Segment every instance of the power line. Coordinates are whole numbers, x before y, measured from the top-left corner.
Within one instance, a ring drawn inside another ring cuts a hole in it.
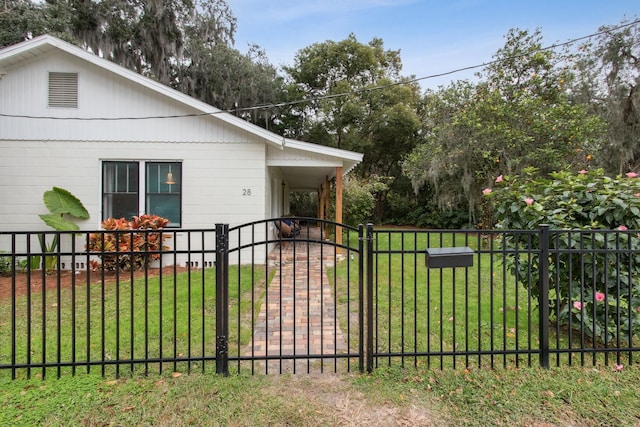
[[[534,52],[529,52],[474,65],[458,68],[444,72],[367,88],[358,89],[347,92],[320,96],[304,99],[225,110],[177,115],[141,116],[137,117],[63,117],[47,116],[17,115],[0,113],[0,117],[14,118],[83,121],[113,121],[136,120],[169,119],[210,116],[221,114],[234,113],[277,108],[343,97],[351,95],[374,91],[401,85],[406,85],[422,81],[451,75],[475,69],[482,68],[508,60],[522,58],[530,55]],[[640,18],[631,22],[559,43],[540,48],[537,52],[552,50],[562,47],[571,45],[577,42],[632,26],[640,23]]]

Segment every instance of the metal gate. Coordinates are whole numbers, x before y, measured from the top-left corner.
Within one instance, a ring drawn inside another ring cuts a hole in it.
[[[230,228],[226,225],[217,225],[217,283],[222,285],[217,288],[216,334],[217,338],[216,371],[223,374],[244,371],[269,373],[278,372],[341,372],[364,369],[364,347],[363,240],[363,227],[355,228],[341,224],[309,218],[297,218],[299,227],[292,237],[278,237],[276,223],[278,219],[265,220]],[[343,236],[343,241],[336,243],[335,235]]]

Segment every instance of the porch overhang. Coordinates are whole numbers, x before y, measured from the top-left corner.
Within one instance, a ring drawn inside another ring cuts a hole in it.
[[[325,185],[326,181],[334,179],[339,171],[345,176],[362,161],[364,155],[360,153],[298,141],[286,139],[283,148],[269,147],[267,162],[268,167],[279,168],[288,186],[290,191],[315,191]]]

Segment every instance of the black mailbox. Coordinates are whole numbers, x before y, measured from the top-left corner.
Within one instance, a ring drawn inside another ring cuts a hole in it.
[[[451,247],[447,248],[428,248],[425,261],[427,268],[467,267],[473,266],[473,257],[474,251],[468,247]]]

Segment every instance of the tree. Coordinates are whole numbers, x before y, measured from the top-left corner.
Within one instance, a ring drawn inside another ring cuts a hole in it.
[[[381,39],[373,39],[367,44],[360,43],[353,34],[341,42],[328,41],[312,45],[299,51],[294,60],[294,66],[285,68],[289,78],[287,89],[288,99],[301,99],[306,102],[293,104],[283,115],[283,122],[293,124],[296,120],[300,125],[291,129],[291,136],[331,146],[365,153],[364,160],[356,171],[361,178],[383,177],[389,185],[385,191],[376,192],[377,220],[382,220],[385,210],[384,203],[389,192],[395,191],[392,177],[398,177],[401,173],[399,162],[417,143],[420,138],[421,121],[418,115],[421,99],[419,85],[400,76],[401,66],[399,51],[385,50]]]
[[[597,158],[598,162],[611,173],[621,173],[627,169],[640,170],[640,146],[637,142],[640,138],[640,59],[640,27],[624,21],[618,26],[604,26],[599,29],[599,35],[592,40],[581,45],[577,51],[568,53],[568,61],[574,65],[577,77],[572,86],[574,96],[577,101],[591,106],[592,110],[607,123],[607,140]]]
[[[0,6],[0,48],[21,42],[33,35],[38,35],[45,32],[45,18],[40,7],[29,0],[6,0],[3,6]]]
[[[412,181],[416,190],[429,182],[433,184],[442,207],[452,208],[467,206],[470,221],[475,223],[475,215],[480,205],[480,191],[500,174],[517,174],[528,167],[536,167],[543,174],[575,167],[582,169],[599,145],[603,127],[601,122],[582,105],[572,103],[566,92],[565,83],[571,76],[550,51],[541,51],[541,34],[537,31],[532,34],[526,31],[510,30],[505,47],[498,51],[492,64],[481,75],[480,83],[459,82],[426,95],[425,139],[403,162],[404,172]]]
[[[101,55],[105,58],[222,109],[232,110],[238,115],[265,127],[277,130],[275,111],[249,108],[259,105],[277,103],[282,97],[282,80],[259,47],[251,46],[246,56],[233,48],[236,19],[225,0],[48,0],[44,3],[21,0],[7,0],[0,16],[0,40],[2,46],[19,42],[44,33],[50,33]]]
[[[232,41],[235,28],[235,20],[224,0],[102,0],[86,1],[68,0],[64,2],[52,2],[51,9],[65,3],[74,17],[68,30],[76,37],[80,44],[119,64],[145,75],[152,77],[165,84],[170,84],[174,77],[176,67],[184,62],[183,51],[189,34],[194,33],[193,28],[198,28],[199,33],[212,42],[227,43]]]
[[[401,67],[399,51],[385,51],[382,40],[375,38],[366,45],[359,42],[351,33],[348,38],[339,42],[329,41],[314,44],[299,51],[295,57],[293,66],[284,68],[290,80],[289,92],[296,99],[308,100],[308,103],[294,105],[289,113],[304,121],[306,130],[316,127],[320,122],[325,131],[333,135],[332,145],[341,148],[350,149],[358,138],[357,127],[364,114],[361,102],[363,91],[376,85],[384,77],[392,81],[398,78]]]
[[[174,84],[175,88],[221,109],[230,111],[234,114],[273,131],[278,131],[276,112],[270,109],[254,108],[261,105],[277,103],[282,97],[282,80],[277,74],[277,70],[269,63],[263,50],[255,45],[251,46],[247,54],[242,54],[237,50],[225,45],[216,45],[208,47],[194,39],[189,39],[186,50],[191,59],[179,69],[179,74]]]

